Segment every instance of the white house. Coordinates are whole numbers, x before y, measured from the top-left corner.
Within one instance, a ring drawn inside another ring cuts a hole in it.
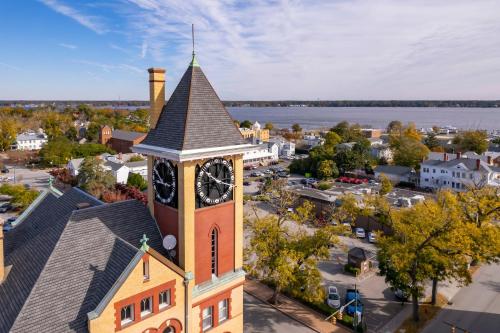
[[[116,181],[116,183],[122,184],[126,184],[127,182],[128,177],[129,173],[129,169],[126,165],[109,161],[105,161],[103,164],[103,169],[111,171]]]
[[[253,150],[247,151],[243,154],[243,161],[244,165],[258,165],[256,164],[266,165],[270,162],[278,160],[278,146],[274,143],[262,143],[264,144],[254,145]]]
[[[378,159],[383,159],[388,162],[392,162],[393,158],[393,152],[389,145],[385,144],[375,144],[370,147],[370,155],[375,158]]]
[[[147,179],[147,160],[142,160],[144,161],[126,162],[125,163],[125,167],[126,165],[129,169],[130,174],[131,173],[135,173],[141,175],[146,181]]]
[[[41,149],[44,144],[48,142],[47,135],[40,129],[38,132],[30,131],[18,134],[16,138],[16,142],[15,147],[19,150],[37,150]]]
[[[312,135],[314,134],[310,134],[308,135],[304,135],[303,140],[302,138],[302,143],[310,148],[313,148],[320,145],[323,145],[325,140],[322,138],[318,136]]]
[[[294,155],[295,155],[295,143],[288,141],[281,137],[276,137],[269,140],[269,142],[275,143],[278,147],[278,153],[280,157],[290,157]]]
[[[500,186],[500,168],[492,165],[479,158],[465,158],[460,156],[451,160],[426,160],[421,163],[420,180],[420,186],[425,188],[440,189],[451,189],[457,191],[461,191],[465,190],[470,186],[482,186],[486,185],[495,186]]]

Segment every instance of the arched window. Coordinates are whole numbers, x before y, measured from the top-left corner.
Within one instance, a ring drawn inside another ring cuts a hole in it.
[[[218,270],[217,268],[218,264],[217,260],[218,252],[218,232],[216,228],[215,227],[212,231],[211,236],[211,270],[212,276],[217,276]]]

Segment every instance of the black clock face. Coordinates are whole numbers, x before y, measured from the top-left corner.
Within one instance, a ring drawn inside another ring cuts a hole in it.
[[[176,193],[176,175],[175,168],[168,160],[164,159],[156,159],[154,163],[153,170],[153,184],[155,192],[155,196],[156,200],[164,204],[172,204]]]
[[[213,205],[227,201],[232,199],[232,195],[234,184],[234,172],[230,161],[220,158],[215,158],[204,163],[199,170],[196,181],[196,189],[199,199],[203,205]]]

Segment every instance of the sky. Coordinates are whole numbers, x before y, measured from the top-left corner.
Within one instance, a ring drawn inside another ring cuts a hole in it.
[[[167,96],[171,93],[190,62],[192,49],[191,24],[195,25],[195,46],[198,62],[221,98],[226,100],[375,99],[500,99],[500,1],[492,0],[217,0],[2,0],[0,6],[0,100],[14,99],[75,100],[148,100],[148,67],[162,67],[167,69]]]

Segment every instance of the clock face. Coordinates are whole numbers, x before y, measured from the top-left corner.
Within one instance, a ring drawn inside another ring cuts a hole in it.
[[[155,160],[153,168],[153,185],[155,192],[155,196],[156,200],[164,204],[170,204],[172,203],[176,193],[176,175],[175,168],[167,159],[159,158]]]
[[[213,205],[227,201],[232,199],[232,192],[234,185],[234,172],[230,161],[220,158],[216,158],[208,161],[202,165],[198,173],[196,181],[196,190],[199,198],[204,205]]]

